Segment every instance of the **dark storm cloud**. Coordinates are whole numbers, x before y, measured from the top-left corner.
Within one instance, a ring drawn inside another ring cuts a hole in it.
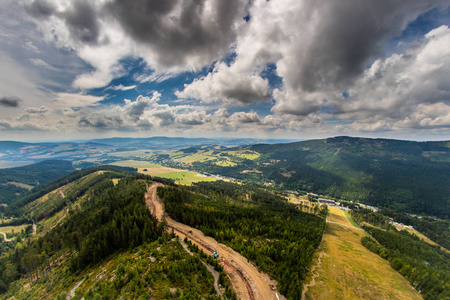
[[[93,44],[97,43],[100,34],[99,17],[94,7],[89,2],[84,0],[76,1],[72,1],[72,5],[63,12],[59,12],[50,4],[44,0],[36,0],[31,4],[26,7],[26,11],[32,16],[36,18],[47,18],[53,15],[65,21],[65,23],[70,33],[72,38],[83,43],[89,44]]]
[[[12,96],[10,97],[1,97],[0,100],[0,106],[11,107],[18,107],[20,102],[22,101],[21,99],[17,97]]]
[[[404,1],[381,0],[377,1],[356,0],[327,1],[313,1],[309,8],[311,16],[317,16],[320,20],[317,24],[313,38],[307,48],[300,47],[305,58],[301,66],[291,69],[293,77],[288,78],[292,87],[300,87],[305,91],[315,91],[330,85],[338,87],[346,84],[360,74],[367,66],[371,58],[381,55],[384,43],[390,38],[400,35],[407,25],[414,20],[421,14],[446,2],[442,1],[424,1],[420,0]]]
[[[72,6],[70,10],[66,11],[63,16],[65,19],[66,24],[73,38],[79,41],[89,44],[93,44],[97,43],[100,33],[98,18],[97,14],[94,8],[86,1],[75,1]]]
[[[217,0],[213,1],[199,0],[138,0],[134,1],[116,0],[107,6],[107,11],[113,15],[119,21],[126,32],[139,42],[148,46],[157,53],[159,64],[166,66],[173,66],[185,63],[187,57],[212,59],[227,51],[235,36],[234,27],[236,21],[241,20],[245,12],[245,2],[240,0]],[[211,5],[211,9],[207,9],[207,3]]]
[[[26,7],[26,11],[31,15],[34,17],[39,18],[45,18],[49,17],[54,14],[55,10],[55,8],[45,0],[37,0],[33,2],[33,3]]]

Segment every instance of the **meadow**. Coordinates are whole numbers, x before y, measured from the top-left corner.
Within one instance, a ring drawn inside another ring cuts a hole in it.
[[[181,169],[166,167],[158,164],[154,164],[149,162],[143,161],[127,160],[123,161],[111,163],[111,165],[136,168],[138,171],[138,173],[164,178],[171,179],[175,181],[176,183],[184,185],[191,185],[196,182],[209,181],[217,181],[218,179],[200,174],[199,173]]]
[[[321,263],[316,272],[315,284],[308,288],[305,299],[422,299],[421,295],[411,287],[407,280],[392,268],[387,261],[371,252],[361,245],[361,237],[368,235],[363,230],[353,227],[342,211],[333,207],[329,207],[329,214],[328,221],[319,251],[315,255],[316,262],[321,255]]]

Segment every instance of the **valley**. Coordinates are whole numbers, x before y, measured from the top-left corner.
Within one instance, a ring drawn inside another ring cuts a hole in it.
[[[448,196],[441,196],[450,188],[445,182],[449,176],[448,143],[419,143],[339,137],[329,139],[277,145],[183,145],[172,141],[168,149],[135,144],[129,147],[121,140],[101,155],[86,152],[84,157],[74,155],[70,160],[45,161],[23,167],[0,170],[0,187],[6,200],[1,204],[2,222],[0,226],[0,299],[18,298],[43,299],[64,298],[83,299],[149,296],[155,299],[200,297],[211,299],[284,299],[445,299],[450,292],[448,284],[450,277],[446,267],[450,258],[449,245]],[[8,156],[23,151],[36,151],[37,147],[15,145]],[[326,206],[320,198],[330,199],[347,208],[345,212],[334,206]],[[72,146],[51,145],[65,151]],[[213,252],[218,252],[218,259],[213,258]],[[420,187],[412,183],[423,181]]]

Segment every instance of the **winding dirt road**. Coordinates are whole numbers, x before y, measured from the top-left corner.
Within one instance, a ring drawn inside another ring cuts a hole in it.
[[[6,234],[2,232],[0,232],[1,235],[3,235],[4,241],[7,242],[11,242],[11,240],[9,239],[7,239]]]
[[[186,237],[196,244],[207,253],[213,254],[214,250],[217,249],[220,261],[223,262],[224,270],[230,280],[234,290],[240,299],[261,299],[263,300],[286,299],[276,291],[277,282],[269,278],[267,274],[258,271],[257,267],[251,263],[244,257],[229,247],[219,243],[214,239],[205,235],[200,231],[178,222],[165,215],[165,219],[169,227],[182,239]],[[156,188],[164,185],[160,183],[154,183],[147,189],[146,200],[146,204],[148,208],[157,219],[161,221],[164,215],[164,207],[162,202],[156,192]]]

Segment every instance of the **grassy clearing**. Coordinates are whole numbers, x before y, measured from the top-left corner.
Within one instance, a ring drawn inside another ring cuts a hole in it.
[[[214,154],[213,156],[213,151],[206,151],[204,152],[200,151],[194,154],[185,156],[176,160],[189,164],[190,164],[194,162],[202,162],[215,159],[217,158]]]
[[[215,163],[216,165],[224,167],[232,167],[237,166],[237,163],[233,162],[228,158],[224,159],[225,158],[221,158],[216,162]]]
[[[389,266],[387,261],[366,249],[360,242],[361,237],[367,234],[364,231],[332,223],[327,223],[323,241],[319,251],[324,251],[321,267],[317,270],[318,274],[315,285],[310,287],[306,295],[306,299],[422,299],[421,295],[410,286],[406,279]],[[345,224],[349,224],[342,211],[336,208],[329,207],[329,221]]]
[[[123,167],[140,168],[152,168],[160,166],[156,164],[155,164],[145,161],[127,160],[123,160],[125,161],[120,161],[108,164],[111,165]]]
[[[161,174],[158,176],[162,177],[175,180],[175,182],[184,185],[193,185],[191,184],[195,182],[210,181],[218,181],[216,180],[218,179],[205,176],[202,175],[197,173],[188,171],[183,171],[185,172],[173,172],[169,173]]]
[[[11,184],[16,186],[22,188],[29,190],[33,189],[34,187],[34,186],[23,183],[16,182],[10,181],[12,182],[7,182],[7,184]]]
[[[247,150],[241,150],[239,151],[227,151],[226,153],[231,156],[235,156],[243,159],[254,160],[260,157],[260,155],[258,152]]]
[[[23,225],[15,226],[5,226],[1,227],[0,225],[0,232],[2,232],[8,234],[20,233],[23,230],[29,225],[27,224]]]
[[[150,168],[139,168],[138,171],[140,173],[169,179],[173,179],[176,183],[184,185],[191,185],[195,182],[208,181],[217,181],[218,179],[202,175],[195,172],[188,171],[180,169],[165,167],[158,165],[154,165]]]
[[[338,223],[345,225],[352,225],[349,220],[345,216],[343,211],[335,207],[330,207],[329,205],[329,210],[330,212],[327,218],[327,221],[331,222]]]
[[[152,167],[142,168],[138,168],[138,172],[144,174],[154,176],[158,176],[161,174],[163,174],[175,172],[182,172],[186,170],[167,167],[166,167],[159,165],[152,165]]]

